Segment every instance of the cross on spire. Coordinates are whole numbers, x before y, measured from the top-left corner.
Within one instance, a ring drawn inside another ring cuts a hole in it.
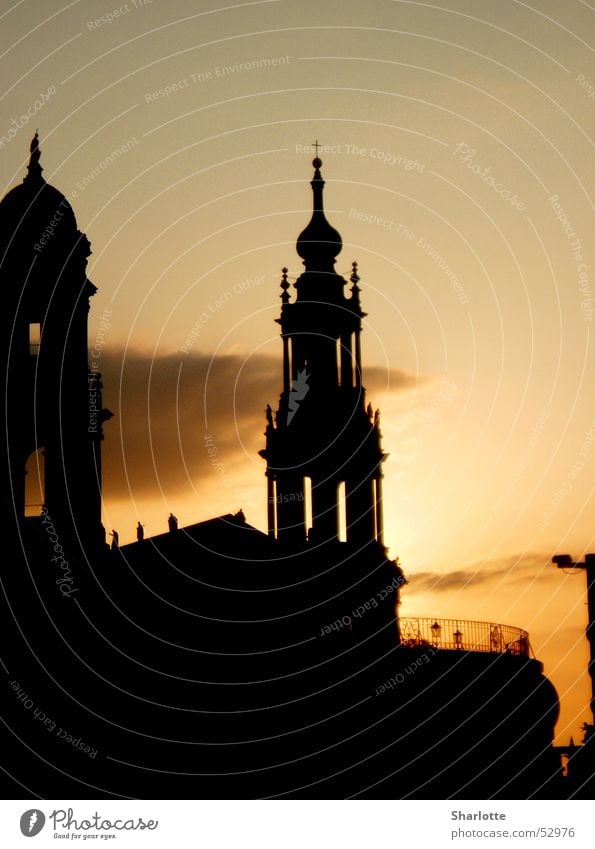
[[[318,143],[317,138],[314,144],[313,142],[313,145],[315,148],[316,157],[318,157],[318,149],[322,147],[322,145]]]

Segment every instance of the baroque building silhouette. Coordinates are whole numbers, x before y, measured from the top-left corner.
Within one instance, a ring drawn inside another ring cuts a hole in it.
[[[559,700],[523,630],[494,623],[399,617],[399,598],[407,581],[397,561],[390,559],[383,538],[381,415],[367,402],[360,341],[363,313],[357,263],[348,282],[334,270],[342,238],[324,217],[322,160],[314,158],[312,218],[296,242],[305,269],[292,287],[285,268],[281,277],[281,393],[276,409],[266,407],[264,458],[269,532],[255,530],[241,511],[177,529],[110,550],[101,521],[101,452],[104,422],[112,416],[101,403],[102,376],[88,368],[87,323],[90,299],[97,289],[85,276],[90,244],[79,230],[69,201],[42,178],[38,137],[33,138],[27,177],[0,202],[3,389],[2,401],[2,673],[5,677],[2,771],[6,797],[87,798],[500,798],[560,797],[566,792],[552,738]]]

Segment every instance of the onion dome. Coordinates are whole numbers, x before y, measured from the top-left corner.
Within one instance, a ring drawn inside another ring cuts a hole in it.
[[[297,242],[297,252],[302,259],[307,271],[334,273],[335,259],[342,249],[342,240],[339,232],[330,225],[325,216],[323,206],[323,189],[325,184],[320,172],[322,162],[317,156],[312,162],[315,172],[311,184],[313,192],[313,214],[309,223],[299,236]]]

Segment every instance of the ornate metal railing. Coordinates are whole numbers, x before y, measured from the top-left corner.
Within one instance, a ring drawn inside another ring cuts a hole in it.
[[[401,617],[399,621],[400,643],[405,646],[420,646],[427,645],[442,649],[496,653],[506,653],[521,656],[530,657],[529,634],[525,631],[514,627],[487,622],[441,619]]]

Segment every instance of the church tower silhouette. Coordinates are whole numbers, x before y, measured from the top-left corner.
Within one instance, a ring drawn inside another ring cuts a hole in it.
[[[0,321],[1,365],[6,382],[0,405],[1,430],[0,465],[4,500],[14,507],[15,515],[33,518],[45,510],[62,533],[79,539],[83,551],[93,551],[106,539],[101,520],[101,458],[102,422],[112,414],[102,408],[101,375],[89,370],[87,328],[89,301],[97,290],[86,275],[87,258],[91,251],[88,239],[78,229],[72,207],[64,195],[46,182],[42,175],[38,134],[31,141],[28,172],[22,183],[9,192],[0,203],[0,236],[1,276],[4,304]]]
[[[364,544],[372,541],[383,542],[381,479],[383,458],[378,410],[375,415],[370,405],[366,410],[361,357],[362,312],[357,264],[353,263],[350,297],[345,296],[346,280],[334,270],[335,260],[342,247],[341,236],[329,223],[324,215],[322,162],[317,156],[313,161],[313,217],[297,239],[297,250],[306,269],[295,282],[296,298],[291,300],[287,269],[283,268],[280,324],[283,343],[283,389],[274,423],[271,413],[267,413],[266,448],[260,454],[267,459],[268,535],[287,543],[313,542],[320,543],[335,540]]]

